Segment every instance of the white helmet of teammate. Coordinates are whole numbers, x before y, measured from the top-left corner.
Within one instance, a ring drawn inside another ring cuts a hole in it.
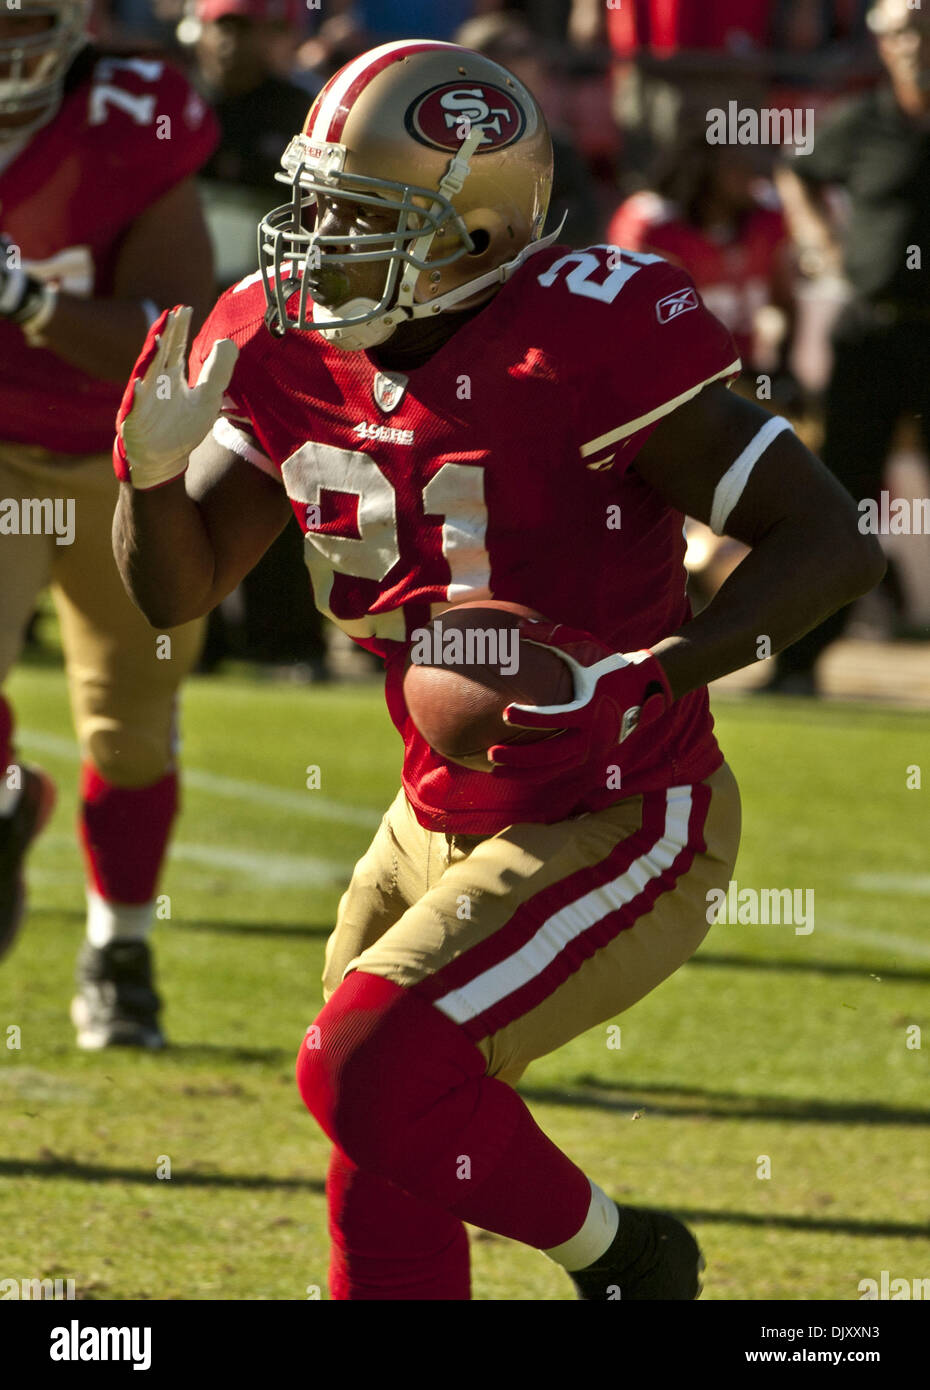
[[[65,77],[74,58],[86,41],[91,0],[18,0],[17,5],[0,8],[0,116],[34,113],[33,122],[0,122],[0,140],[28,135],[52,119],[60,105]]]

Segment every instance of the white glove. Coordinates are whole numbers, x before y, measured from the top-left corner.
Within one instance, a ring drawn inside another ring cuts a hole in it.
[[[165,312],[152,324],[121,403],[113,452],[114,466],[118,478],[143,491],[158,487],[184,474],[191,452],[207,437],[216,421],[238,357],[238,348],[229,338],[215,342],[193,389],[187,385],[187,347],[192,308],[179,306]]]

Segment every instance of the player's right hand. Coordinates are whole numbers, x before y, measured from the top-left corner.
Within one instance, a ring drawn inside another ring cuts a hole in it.
[[[192,309],[183,305],[163,312],[150,329],[130,379],[117,416],[113,458],[117,478],[142,491],[154,489],[184,474],[191,452],[206,438],[217,418],[238,357],[238,349],[229,338],[215,343],[193,388],[187,385],[187,345]]]
[[[548,769],[550,775],[560,775],[616,756],[620,743],[664,714],[675,700],[662,666],[650,650],[612,654],[590,634],[553,624],[548,631],[538,628],[532,638],[560,652],[573,674],[575,700],[565,705],[536,707],[517,703],[508,705],[503,712],[504,722],[519,728],[553,732],[555,738],[525,744],[503,743],[488,750],[489,761],[510,776],[536,781],[541,770]]]

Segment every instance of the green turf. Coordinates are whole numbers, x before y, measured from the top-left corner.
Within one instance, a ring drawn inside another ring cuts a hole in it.
[[[323,948],[347,874],[396,789],[400,750],[376,686],[302,689],[231,678],[191,681],[185,695],[183,756],[190,773],[175,851],[162,888],[171,905],[155,936],[171,1049],[161,1055],[78,1053],[67,1014],[74,958],[82,933],[81,870],[73,832],[76,766],[62,675],[54,666],[22,668],[11,684],[25,756],[41,761],[60,781],[60,806],[31,859],[31,915],[18,948],[0,970],[0,1278],[74,1277],[79,1298],[300,1299],[315,1285],[326,1298],[325,1140],[301,1105],[293,1083],[293,1060],[305,1027],[319,1007]],[[717,703],[718,733],[744,793],[744,839],[735,877],[741,886],[814,889],[815,930],[801,936],[790,926],[717,925],[693,962],[622,1019],[622,1049],[610,1049],[604,1027],[532,1066],[520,1087],[541,1125],[604,1187],[623,1202],[661,1204],[686,1217],[698,1232],[708,1260],[705,1299],[855,1299],[864,1278],[921,1278],[930,1270],[927,1060],[930,1056],[927,789],[907,789],[907,773],[930,749],[930,717],[875,709],[759,701]],[[472,1231],[475,1299],[566,1299],[567,1278],[537,1252],[503,1239]],[[923,1048],[906,1047],[908,1025],[921,1026]],[[320,788],[305,786],[311,765],[320,767]],[[763,1155],[770,1160],[771,1178],[757,1177]],[[155,1176],[168,1157],[171,1179]]]

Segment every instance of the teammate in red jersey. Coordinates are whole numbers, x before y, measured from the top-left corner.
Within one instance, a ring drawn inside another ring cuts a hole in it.
[[[767,374],[776,411],[797,400],[797,390],[789,371],[795,309],[793,253],[783,215],[765,185],[760,185],[754,161],[742,147],[708,145],[704,127],[679,139],[657,167],[652,188],[627,198],[614,212],[607,229],[607,241],[625,248],[659,254],[688,271],[705,305],[731,333],[743,367],[737,390],[755,400],[761,372]],[[702,598],[713,592],[744,555],[746,549],[733,539],[713,537],[708,528],[691,518],[687,524],[692,593]]]
[[[339,1299],[468,1299],[467,1222],[538,1247],[566,1268],[583,1299],[693,1299],[699,1290],[700,1250],[688,1229],[667,1214],[619,1207],[539,1130],[513,1085],[529,1063],[635,1003],[689,958],[707,933],[707,893],[730,882],[739,836],[739,793],[713,737],[706,683],[753,660],[762,632],[778,647],[880,576],[880,549],[858,533],[855,506],[786,426],[726,389],[740,366],[729,334],[706,310],[687,275],[658,258],[598,247],[575,251],[541,235],[552,169],[548,135],[534,98],[502,67],[458,47],[410,40],[361,55],[327,83],[283,160],[293,199],[262,222],[263,270],[222,297],[185,363],[189,310],[170,312],[151,330],[122,405],[113,462],[123,483],[113,539],[125,583],[154,623],[189,621],[223,598],[295,512],[304,527],[316,602],[354,637],[386,658],[388,708],[406,744],[402,788],[344,895],[326,954],[323,1009],[299,1053],[300,1093],[334,1144],[329,1174],[332,1296]],[[488,596],[530,605],[558,625],[547,639],[575,659],[575,699],[569,710],[509,708],[512,723],[562,732],[540,743],[490,749],[488,774],[447,762],[425,745],[406,715],[400,677],[411,635],[446,607]],[[696,620],[684,599],[682,520],[687,512],[745,540],[754,551]]]
[[[181,296],[205,313],[213,260],[192,177],[212,151],[218,134],[212,116],[181,75],[157,60],[105,57],[86,43],[87,2],[24,0],[0,13],[0,496],[0,676],[5,676],[17,655],[40,588],[50,582],[58,612],[82,761],[80,827],[87,868],[87,937],[78,965],[79,989],[72,1011],[82,1047],[163,1044],[147,936],[153,921],[156,884],[178,798],[174,755],[177,688],[198,654],[200,624],[156,636],[129,600],[112,560],[110,534],[117,491],[110,466],[113,418],[147,324]],[[0,698],[0,955],[9,949],[24,913],[23,857],[50,814],[55,788],[45,773],[16,761],[10,705]]]
[[[778,206],[766,205],[766,193],[758,191],[751,161],[743,148],[708,146],[703,130],[698,137],[681,142],[657,180],[658,190],[635,193],[616,209],[607,228],[608,241],[624,248],[652,251],[687,269],[707,308],[730,330],[746,372],[754,375],[760,311],[773,304],[787,317],[793,306],[792,270],[789,261],[789,237],[784,217]]]

